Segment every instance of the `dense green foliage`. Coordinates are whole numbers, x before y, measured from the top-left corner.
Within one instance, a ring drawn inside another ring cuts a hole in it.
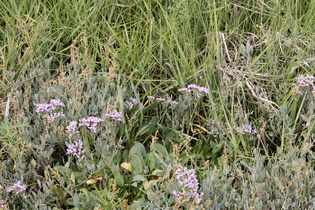
[[[213,209],[308,209],[315,208],[314,168],[315,158],[313,150],[315,89],[314,83],[315,63],[315,1],[256,0],[252,1],[230,0],[135,0],[76,0],[35,0],[31,3],[20,0],[1,0],[0,5],[0,78],[0,209],[168,209],[174,208]],[[183,185],[180,181],[186,178],[199,186]],[[60,99],[60,105],[47,105],[52,99]],[[90,124],[84,120],[101,120],[94,125]],[[49,117],[53,113],[61,115],[52,121]],[[80,148],[81,154],[71,151],[71,147]],[[193,196],[185,192],[194,188]],[[67,126],[77,123],[73,130]],[[202,200],[194,199],[200,196]]]

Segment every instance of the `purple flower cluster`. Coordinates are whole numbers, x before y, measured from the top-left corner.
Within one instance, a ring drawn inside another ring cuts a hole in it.
[[[180,166],[175,172],[174,174],[176,183],[179,189],[180,190],[174,190],[172,193],[177,201],[182,201],[184,200],[188,202],[191,200],[189,199],[195,199],[195,200],[198,204],[201,202],[202,198],[202,192],[200,195],[198,192],[198,187],[199,183],[196,176],[194,169],[187,169],[186,167]]]
[[[65,115],[61,112],[57,112],[59,113],[50,113],[49,115],[45,114],[43,117],[43,118],[47,118],[48,121],[53,122],[55,118],[60,117],[64,117]]]
[[[77,121],[71,121],[69,125],[66,128],[69,133],[68,139],[69,138],[71,138],[74,134],[79,133],[78,128],[78,127],[82,126],[86,126],[89,130],[95,133],[96,133],[96,128],[99,124],[100,123],[105,121],[97,117],[89,117],[87,118],[83,118],[79,120],[79,125]]]
[[[151,96],[147,96],[147,98],[151,100],[155,100],[160,102],[164,102],[162,104],[177,105],[178,103],[178,102],[171,100],[170,100],[163,98]]]
[[[77,132],[77,128],[78,122],[76,121],[71,121],[69,125],[69,126],[66,127],[67,131],[70,133],[68,137],[69,138],[70,138],[75,134],[80,132],[78,130]]]
[[[254,129],[249,125],[242,124],[242,126],[238,127],[234,127],[234,129],[238,132],[248,134],[252,134],[256,133],[256,130]]]
[[[185,92],[190,93],[193,89],[198,91],[201,92],[208,94],[209,93],[209,89],[208,89],[204,87],[198,86],[194,84],[189,84],[187,88],[181,88],[177,90],[180,92]]]
[[[124,107],[129,110],[131,109],[138,104],[140,104],[140,103],[137,99],[133,98],[130,98],[128,102],[127,100],[124,104]],[[143,105],[140,106],[143,107]]]
[[[211,136],[216,137],[219,133],[219,128],[218,124],[213,120],[211,118],[208,124],[209,128],[210,126],[210,131],[207,132],[208,135],[213,135]]]
[[[110,113],[104,115],[111,118],[112,118],[117,121],[122,121],[121,117],[122,113],[117,111],[117,110],[114,111]]]
[[[0,208],[6,209],[8,209],[4,207],[6,207],[6,201],[4,200],[0,200]]]
[[[26,185],[21,184],[21,181],[19,181],[12,186],[7,189],[6,188],[6,192],[10,192],[14,191],[14,192],[16,195],[26,190]]]
[[[299,87],[309,87],[309,86],[313,89],[312,93],[315,93],[315,87],[314,83],[315,77],[307,74],[308,75],[303,75],[297,78],[298,85],[297,87],[294,83],[294,87],[295,85],[296,89],[299,89]]]
[[[42,117],[47,118],[48,121],[53,122],[55,118],[65,116],[62,112],[54,113],[53,112],[56,108],[60,107],[64,107],[65,105],[59,100],[61,99],[52,99],[49,104],[35,104],[36,108],[37,106],[36,113],[38,113],[45,112],[46,114]]]
[[[37,107],[36,111],[37,113],[44,112],[49,112],[49,113],[53,111],[59,106],[65,107],[64,106],[64,104],[59,100],[61,99],[52,99],[49,104],[35,104]]]
[[[79,141],[74,141],[74,143],[72,144],[68,144],[68,148],[67,149],[66,154],[71,154],[77,157],[80,162],[85,156],[84,153],[85,151],[83,143],[81,140],[77,140]]]
[[[96,133],[96,127],[97,127],[99,123],[103,122],[104,120],[101,119],[96,117],[88,117],[87,119],[83,118],[80,120],[78,121],[80,122],[79,125],[80,126],[87,126],[88,129],[95,133]]]
[[[311,76],[307,74],[308,75],[302,76],[301,76],[297,78],[299,86],[304,87],[310,86],[314,87],[314,81],[315,77],[313,76]]]

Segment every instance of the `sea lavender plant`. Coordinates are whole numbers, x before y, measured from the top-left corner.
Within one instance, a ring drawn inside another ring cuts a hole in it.
[[[191,89],[189,88],[181,88],[177,90],[180,92],[186,92],[190,93],[191,91]]]
[[[181,166],[174,172],[176,184],[178,187],[178,189],[173,191],[172,193],[174,196],[177,202],[184,202],[184,201],[188,202],[192,199],[194,199],[198,205],[201,202],[203,193],[199,194],[198,191],[198,187],[199,183],[196,176],[194,169],[188,169],[185,167]]]
[[[176,105],[178,104],[178,102],[171,100],[167,100],[163,102],[163,104]]]
[[[254,129],[249,125],[242,124],[240,127],[234,127],[235,130],[240,133],[251,134],[257,133],[256,132],[256,130]]]
[[[299,86],[304,87],[310,86],[314,87],[314,83],[315,77],[313,76],[311,76],[307,74],[308,75],[303,76],[305,75],[303,75],[297,78]]]
[[[181,88],[177,90],[180,92],[184,92],[191,93],[193,89],[194,90],[198,90],[196,91],[200,92],[208,94],[209,93],[209,89],[208,89],[204,87],[198,86],[194,84],[189,84],[187,88]]]
[[[160,102],[164,102],[162,104],[177,105],[178,103],[178,102],[171,100],[166,99],[164,98],[151,96],[147,96],[148,99],[155,100]]]
[[[155,98],[155,100],[160,101],[165,101],[167,99],[159,97],[157,98]]]
[[[95,133],[96,133],[96,128],[99,124],[100,123],[105,121],[97,117],[89,117],[87,118],[83,118],[79,120],[79,124],[77,121],[71,121],[67,127],[66,128],[68,132],[69,133],[68,138],[71,138],[74,134],[79,133],[78,128],[82,126],[86,126],[89,130]]]
[[[189,87],[187,88],[191,89],[195,89],[199,91],[199,92],[203,92],[208,94],[209,93],[209,89],[208,89],[204,87],[198,86],[194,84],[191,84],[187,86]]]
[[[116,109],[115,111],[104,115],[108,117],[109,117],[117,121],[122,121],[121,116],[122,113],[117,111]]]
[[[307,74],[308,75],[303,75],[297,78],[298,85],[294,84],[292,85],[296,88],[295,89],[299,91],[300,89],[300,87],[310,87],[312,88],[312,92],[314,95],[315,91],[315,84],[314,86],[315,77]]]
[[[16,195],[26,190],[27,186],[26,188],[26,185],[21,184],[21,181],[16,182],[13,186],[12,186],[7,189],[6,188],[6,192],[10,192],[14,191],[14,192]]]
[[[148,99],[153,100],[160,101],[164,101],[167,99],[164,98],[151,96],[147,96]]]
[[[87,118],[83,118],[79,120],[79,126],[85,126],[90,130],[95,133],[96,133],[96,127],[97,127],[99,123],[103,122],[104,120],[101,119],[97,117],[89,117]]]
[[[7,209],[8,209],[7,206],[7,204],[5,200],[0,200],[0,208]]]
[[[130,98],[129,101],[124,102],[124,106],[125,108],[130,110],[131,109],[137,104],[138,104],[138,101],[134,98]]]
[[[64,107],[65,105],[59,100],[61,99],[53,99],[47,104],[35,104],[36,108],[37,106],[36,113],[46,112],[45,113],[45,115],[43,117],[47,119],[49,122],[53,122],[55,118],[65,116],[62,112],[54,113],[53,112],[56,108],[60,107]]]
[[[219,133],[219,126],[217,122],[212,119],[211,118],[207,124],[209,126],[209,130],[211,130],[206,133],[209,135],[213,135],[211,136],[216,137]]]
[[[139,101],[136,99],[131,97],[130,99],[129,97],[129,100],[124,102],[124,107],[129,110],[130,110],[136,106],[136,105],[140,105],[140,108],[144,108],[143,104]]]
[[[42,117],[45,118],[49,121],[52,122],[53,122],[55,118],[60,117],[64,117],[65,115],[61,112],[57,112],[59,113],[54,113],[46,114]]]
[[[69,126],[66,127],[66,128],[69,133],[68,138],[70,138],[75,134],[80,132],[78,131],[77,130],[78,122],[76,121],[71,121],[69,125]]]
[[[66,154],[71,154],[77,157],[80,162],[85,156],[84,154],[85,152],[84,146],[82,141],[80,140],[76,141],[75,140],[73,144],[68,144],[68,148],[67,149]]]

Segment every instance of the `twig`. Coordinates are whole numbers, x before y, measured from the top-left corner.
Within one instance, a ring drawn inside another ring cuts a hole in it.
[[[9,112],[10,106],[11,98],[9,97],[6,104],[5,117],[7,120],[9,117]]]

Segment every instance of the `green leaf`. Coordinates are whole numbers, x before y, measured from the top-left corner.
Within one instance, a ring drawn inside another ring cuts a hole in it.
[[[73,172],[70,176],[71,178],[72,183],[74,186],[76,182],[75,181],[75,176]]]
[[[163,176],[165,173],[163,170],[157,169],[153,171],[152,174],[152,175],[157,176]]]
[[[151,189],[146,192],[148,199],[149,200],[151,201],[156,198],[156,193],[154,193]]]
[[[144,181],[146,180],[144,176],[142,175],[136,175],[132,177],[132,180],[133,182]]]
[[[153,117],[150,122],[149,125],[147,136],[143,142],[143,143],[147,142],[147,140],[151,138],[152,133],[156,130],[157,120],[157,118],[155,117]]]
[[[142,135],[147,134],[147,136],[145,140],[143,141],[145,142],[150,138],[152,133],[156,130],[157,120],[157,118],[155,117],[151,117],[153,118],[149,121],[150,122],[146,124],[139,129],[135,137],[136,138]]]
[[[58,171],[60,173],[64,175],[69,175],[73,173],[74,171],[71,169],[64,166],[55,166],[54,169]]]
[[[159,104],[157,103],[150,103],[150,104],[142,109],[141,110],[143,114],[144,114],[152,109],[153,109]]]
[[[143,208],[137,203],[132,203],[130,206],[130,210],[140,210]]]
[[[151,135],[156,129],[155,130],[157,122],[157,118],[156,117],[152,117],[151,122],[150,120],[149,134],[147,135]]]
[[[146,156],[146,160],[145,163],[146,161],[146,166],[148,166],[150,171],[152,171],[154,169],[156,161],[154,154],[151,152],[152,153],[148,153]]]
[[[121,174],[120,171],[120,167],[117,165],[115,165],[111,163],[109,164],[108,165],[108,166],[113,174],[114,176],[114,178],[119,186],[121,187],[124,186],[124,178]]]
[[[79,190],[83,193],[80,193],[80,198],[81,196],[84,197],[86,198],[84,199],[90,199],[89,191],[87,189],[83,188],[82,188]],[[82,196],[83,194],[84,196]]]
[[[146,153],[145,148],[141,143],[137,142],[136,142],[134,146],[130,149],[129,154],[129,158],[133,155],[142,156],[140,155],[145,155]]]
[[[74,204],[74,200],[72,196],[70,199],[69,197],[66,201],[67,204],[73,206]]]
[[[206,159],[209,159],[212,155],[212,148],[206,148],[205,150],[204,148],[203,154]]]
[[[148,132],[150,127],[150,124],[147,124],[145,125],[139,129],[135,137],[135,139],[139,136],[140,136]]]
[[[114,178],[119,186],[121,187],[124,186],[124,179],[120,172],[121,171],[118,171],[114,173]]]
[[[215,158],[217,157],[217,153],[222,149],[222,144],[219,144],[215,145],[215,146],[212,150],[212,156],[210,157]]]
[[[168,158],[169,160],[169,156],[167,151],[165,147],[158,143],[154,143],[154,146],[153,147],[155,151],[164,157]]]
[[[130,162],[132,167],[132,171],[134,174],[138,174],[142,173],[143,167],[143,163],[142,159],[138,156],[136,155],[132,155],[131,158]]]

